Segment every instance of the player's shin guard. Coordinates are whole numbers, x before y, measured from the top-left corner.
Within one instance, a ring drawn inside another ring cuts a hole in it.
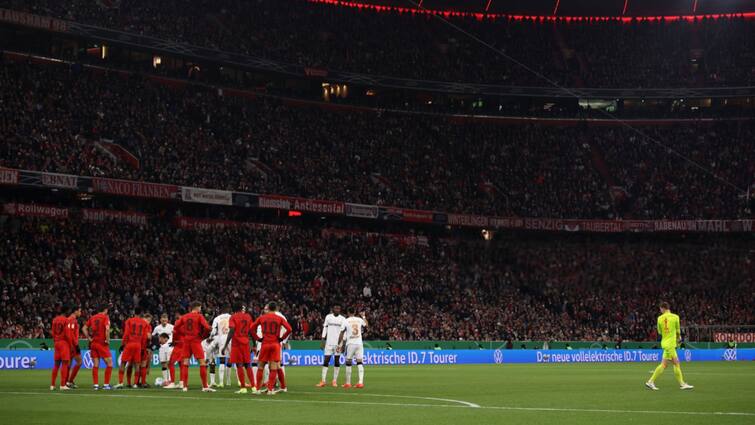
[[[287,388],[286,386],[285,373],[283,369],[281,368],[280,367],[277,371],[278,380],[279,380],[281,389],[285,389]]]
[[[208,386],[207,366],[206,365],[204,366],[200,366],[200,376],[202,383],[203,388],[207,388]]]
[[[256,375],[255,388],[259,390],[263,385],[263,375],[264,371],[263,368],[258,367],[257,370]]]
[[[104,381],[105,385],[109,385],[111,380],[112,373],[113,367],[111,366],[107,366],[105,370],[105,372]]]
[[[662,363],[659,365],[658,365],[650,379],[649,382],[655,382],[656,379],[664,372],[665,368]]]
[[[674,374],[676,379],[680,386],[681,385],[685,382],[684,381],[683,376],[680,365],[674,365],[673,368]]]
[[[98,377],[99,369],[97,365],[94,365],[92,368],[93,385],[98,385]]]
[[[361,362],[357,364],[359,383],[359,384],[363,384],[364,376],[364,367],[362,363]]]
[[[237,376],[240,383],[241,388],[245,388],[246,386],[246,379],[243,368],[237,366],[236,370],[237,372]]]

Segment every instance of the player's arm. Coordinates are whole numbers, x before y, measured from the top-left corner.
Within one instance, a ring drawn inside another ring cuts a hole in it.
[[[229,331],[224,345],[222,348],[221,353],[223,353],[223,354],[227,353],[227,348],[235,332],[235,328],[233,327],[229,327]]]
[[[283,341],[290,336],[292,332],[292,328],[290,324],[285,319],[281,319],[281,326],[286,330],[284,334],[281,336],[279,336],[279,342]]]
[[[90,336],[89,329],[89,321],[87,321],[82,328],[82,332],[86,339],[91,343],[92,341],[92,337]]]
[[[108,321],[105,327],[105,342],[109,348],[110,341],[111,331],[110,323]]]
[[[342,351],[342,346],[344,342],[344,338],[346,330],[345,327],[342,327],[342,329],[339,335],[339,336],[336,348],[336,352],[339,353]]]
[[[326,321],[323,322],[323,327],[321,339],[321,343],[320,348],[323,349],[324,349],[326,344],[327,328],[327,318]]]
[[[254,329],[254,332],[250,332],[251,335],[254,341],[259,341],[263,339],[258,335],[257,330],[260,325],[260,318],[257,318],[253,323],[250,328],[250,329]]]
[[[681,342],[681,338],[680,321],[678,317],[677,317],[675,321],[675,326],[677,346],[679,346]]]
[[[211,328],[210,326],[204,317],[200,315],[200,326],[202,327],[204,336],[205,335],[208,335],[211,330]]]
[[[369,326],[367,321],[365,312],[361,312],[360,315],[363,321],[363,327],[366,328]]]

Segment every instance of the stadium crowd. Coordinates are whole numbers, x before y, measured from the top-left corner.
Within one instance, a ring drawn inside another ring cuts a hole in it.
[[[0,166],[34,170],[112,177],[210,188],[290,195],[412,208],[509,216],[569,218],[752,218],[751,206],[743,195],[755,178],[755,128],[750,120],[643,129],[658,145],[632,129],[579,126],[562,128],[539,125],[506,125],[456,122],[437,116],[380,112],[329,111],[314,107],[290,106],[268,97],[254,100],[222,95],[218,89],[191,85],[173,90],[138,76],[94,71],[78,66],[43,66],[5,62],[0,69],[0,134],[7,142],[0,147]],[[102,140],[114,140],[141,161],[138,168],[106,150]],[[714,178],[678,155],[689,158],[740,190]]]
[[[627,24],[617,21],[583,22],[546,22],[500,19],[492,21],[458,17],[448,18],[460,31],[434,16],[405,13],[378,13],[373,11],[311,3],[304,0],[268,0],[194,1],[191,8],[176,0],[159,1],[129,0],[94,2],[83,0],[0,0],[0,7],[26,11],[129,32],[157,36],[170,40],[277,60],[309,67],[432,80],[476,82],[525,86],[543,86],[551,83],[501,55],[495,54],[482,43],[464,34],[469,33],[556,83],[572,87],[642,87],[747,85],[753,82],[755,67],[755,39],[752,35],[755,22],[737,18],[694,21],[646,21]]]
[[[668,300],[687,324],[746,324],[755,322],[753,280],[755,258],[748,242],[704,240],[670,244],[658,241],[547,239],[514,239],[489,242],[433,238],[426,244],[409,244],[358,233],[340,236],[312,227],[282,226],[262,228],[182,229],[156,218],[143,227],[111,223],[90,223],[73,218],[65,220],[9,217],[1,222],[3,237],[0,243],[0,338],[50,336],[49,324],[62,300],[78,302],[88,313],[105,301],[113,306],[110,313],[117,336],[120,325],[137,305],[155,314],[183,312],[191,299],[202,300],[209,315],[233,298],[246,301],[257,313],[264,301],[277,300],[295,330],[294,339],[319,339],[323,317],[334,303],[357,307],[370,317],[370,339],[414,340],[421,339],[466,340],[654,340],[658,300]]]

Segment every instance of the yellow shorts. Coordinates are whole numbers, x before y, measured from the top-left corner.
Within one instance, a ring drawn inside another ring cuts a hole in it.
[[[664,346],[663,351],[663,359],[672,360],[677,359],[678,357],[675,346],[674,348],[665,348]]]

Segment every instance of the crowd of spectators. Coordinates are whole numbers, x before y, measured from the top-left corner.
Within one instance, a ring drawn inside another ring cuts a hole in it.
[[[0,338],[41,337],[50,335],[50,323],[62,300],[77,302],[88,316],[100,303],[110,303],[116,337],[121,323],[138,305],[155,314],[182,312],[193,299],[201,300],[208,315],[232,300],[242,300],[257,314],[264,302],[276,299],[295,328],[294,339],[319,339],[322,320],[335,302],[366,312],[370,321],[369,338],[399,340],[655,340],[655,320],[658,302],[666,299],[687,325],[734,325],[755,323],[754,252],[744,240],[684,242],[551,239],[510,239],[490,242],[431,238],[427,245],[414,245],[359,233],[340,237],[313,227],[232,228],[208,230],[182,229],[156,219],[144,227],[109,223],[10,217],[0,221],[3,236],[0,247]]]
[[[190,8],[178,0],[153,1],[129,0],[94,2],[86,0],[0,0],[0,6],[181,42],[318,68],[411,78],[526,86],[550,86],[551,82],[572,87],[638,88],[642,87],[752,85],[755,69],[755,21],[738,18],[705,19],[695,22],[682,20],[623,23],[619,21],[567,22],[504,19],[480,20],[469,17],[448,17],[452,26],[435,16],[394,12],[388,13],[311,3],[304,0],[267,0],[193,1]],[[502,51],[506,56],[495,53],[491,48]]]
[[[633,129],[580,126],[512,125],[454,121],[441,116],[373,111],[331,111],[312,106],[290,106],[272,98],[249,99],[223,95],[220,89],[191,85],[175,90],[135,75],[110,74],[76,66],[42,66],[4,62],[0,68],[0,135],[5,141],[0,147],[0,166],[34,170],[101,176],[220,189],[279,194],[411,208],[505,216],[568,218],[732,218],[753,217],[746,190],[755,180],[755,127],[750,120],[642,129],[654,142]],[[140,159],[139,168],[109,153],[102,139],[116,142]]]

